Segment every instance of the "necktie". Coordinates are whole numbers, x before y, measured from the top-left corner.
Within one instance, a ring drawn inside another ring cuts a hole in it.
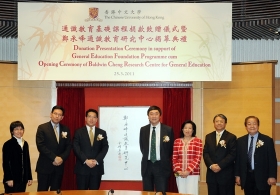
[[[252,169],[252,160],[253,146],[253,138],[255,137],[251,137],[250,146],[249,145],[248,156],[248,165],[250,169],[251,171]]]
[[[152,163],[156,162],[156,135],[155,128],[157,127],[153,127],[152,135],[151,140],[151,148],[150,155],[150,159]]]
[[[218,145],[220,138],[220,133],[216,133],[216,145]]]
[[[57,130],[57,125],[54,125],[54,129],[57,141],[59,144],[59,136]]]
[[[93,145],[94,139],[93,129],[94,128],[90,127],[90,137],[91,147]]]

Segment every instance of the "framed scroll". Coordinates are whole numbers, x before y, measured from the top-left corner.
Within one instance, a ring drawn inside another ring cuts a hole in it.
[[[140,150],[139,141],[140,128],[148,124],[149,122],[148,118],[147,113],[149,106],[120,106],[114,107],[100,106],[99,109],[99,124],[100,128],[106,131],[108,136],[109,148],[108,152],[104,160],[104,165],[105,173],[102,177],[102,180],[141,180],[141,161],[142,155]]]

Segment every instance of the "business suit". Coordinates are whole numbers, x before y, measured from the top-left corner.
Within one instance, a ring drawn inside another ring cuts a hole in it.
[[[220,143],[216,144],[216,130],[206,135],[204,148],[203,151],[203,156],[207,169],[206,177],[206,181],[208,185],[208,195],[218,195],[216,194],[225,195],[234,195],[235,178],[234,175],[234,162],[236,155],[236,136],[226,130],[225,129],[220,139],[220,141],[224,140],[226,144],[225,148]],[[221,169],[220,171],[216,173],[210,169],[210,166],[214,164],[218,164]],[[218,192],[215,186],[219,186]]]
[[[141,170],[143,181],[143,191],[153,191],[154,189],[153,182],[151,177],[155,177],[154,182],[157,191],[166,192],[167,190],[167,185],[168,179],[172,171],[171,163],[171,159],[173,148],[174,140],[174,136],[172,128],[166,125],[160,123],[160,137],[159,141],[160,147],[160,160],[153,163],[147,159],[149,159],[150,138],[151,124],[141,127],[139,140],[141,153],[142,153]],[[158,174],[151,176],[148,172],[152,169],[158,169]],[[167,141],[163,139],[166,136],[170,139]]]
[[[95,127],[94,140],[92,147],[91,145],[90,138],[88,133],[87,126],[85,126],[75,131],[73,146],[74,152],[76,156],[76,163],[74,171],[77,176],[77,183],[78,189],[83,190],[88,190],[86,189],[94,190],[98,190],[100,186],[101,178],[104,173],[104,164],[103,160],[107,154],[109,146],[108,143],[106,131],[99,128]],[[95,167],[91,168],[84,163],[88,159],[95,159],[98,163]],[[86,177],[92,177],[94,182],[91,181],[88,185]]]
[[[2,149],[3,161],[3,171],[4,173],[3,182],[5,189],[5,193],[21,192],[25,192],[26,187],[28,180],[32,180],[31,168],[29,151],[29,147],[27,142],[25,140],[22,149],[21,147],[18,143],[17,139],[13,136],[11,139],[5,142]],[[13,180],[13,187],[9,187],[6,182],[12,180]]]
[[[51,191],[56,191],[54,190],[60,189],[64,170],[64,163],[70,153],[71,147],[70,130],[65,126],[59,123],[59,134],[58,132],[59,140],[59,144],[57,141],[56,135],[54,131],[54,128],[51,122],[47,122],[38,126],[36,137],[36,142],[37,148],[39,152],[39,156],[36,167],[36,171],[38,175],[38,191],[46,191],[50,188]],[[63,163],[59,166],[53,165],[54,159],[58,156],[63,159]],[[67,133],[67,135],[63,137],[62,133]]]
[[[271,186],[267,182],[268,178],[277,178],[277,162],[273,139],[263,134],[258,133],[257,140],[261,140],[264,144],[258,148],[256,145],[252,146],[255,147],[255,151],[253,155],[254,161],[254,178],[256,186],[258,190],[270,190]],[[235,175],[240,177],[240,184],[242,189],[246,188],[246,183],[247,177],[249,177],[251,173],[248,173],[250,167],[248,167],[247,163],[248,159],[247,155],[248,151],[248,136],[251,136],[247,134],[237,139],[237,155],[235,169]]]

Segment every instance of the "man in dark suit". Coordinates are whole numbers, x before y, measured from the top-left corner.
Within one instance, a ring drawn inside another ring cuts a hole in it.
[[[100,186],[102,176],[104,173],[104,164],[103,160],[107,154],[109,146],[108,144],[106,131],[103,130],[95,126],[98,120],[98,113],[95,109],[90,109],[86,111],[85,121],[87,125],[79,129],[75,132],[73,144],[74,152],[77,158],[76,159],[75,171],[77,184],[77,188],[80,190],[98,190]]]
[[[208,190],[208,195],[234,195],[235,193],[234,163],[236,155],[236,136],[225,129],[227,122],[227,118],[222,114],[218,114],[213,118],[214,127],[216,130],[206,135],[204,148],[203,152],[203,156],[205,163],[207,167],[206,179]]]
[[[277,171],[277,162],[273,139],[259,132],[259,119],[254,116],[248,116],[245,120],[244,124],[248,133],[237,140],[237,155],[235,167],[236,184],[241,186],[244,191],[244,195],[269,195],[270,193],[271,185],[276,185]]]
[[[39,152],[39,157],[37,163],[36,168],[38,183],[37,191],[49,191],[47,190],[55,191],[60,189],[62,181],[64,169],[64,162],[68,157],[70,153],[71,147],[70,132],[68,128],[60,123],[64,116],[64,108],[60,106],[54,106],[50,114],[51,121],[40,125],[38,127],[36,135],[36,142],[37,148]]]
[[[171,158],[173,147],[174,140],[174,136],[172,128],[160,123],[161,109],[157,106],[152,106],[148,109],[147,113],[150,124],[149,124],[140,128],[140,149],[142,153],[141,170],[143,186],[143,191],[154,191],[155,188],[157,192],[166,192],[168,185],[168,180],[171,173]],[[154,136],[152,135],[154,131]]]

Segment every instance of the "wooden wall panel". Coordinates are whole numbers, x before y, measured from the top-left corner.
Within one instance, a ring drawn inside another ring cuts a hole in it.
[[[275,125],[274,138],[275,141],[278,140],[280,141],[280,123],[277,124],[277,122]],[[280,159],[277,160],[280,161]],[[280,154],[280,151],[279,152]]]
[[[6,64],[0,63],[0,110],[1,108],[0,117],[0,123],[1,125],[0,134],[1,132],[0,141],[1,148],[0,153],[0,162],[2,162],[2,147],[5,141],[11,138],[9,127],[11,122],[16,120],[20,120],[24,124],[25,130],[23,138],[28,142],[30,149],[30,153],[32,173],[35,184],[37,179],[37,174],[35,173],[35,169],[38,156],[38,152],[35,141],[35,135],[39,124],[46,122],[50,120],[50,114],[52,106],[56,103],[56,89],[53,81],[21,81],[17,80],[17,64]],[[3,175],[3,171],[1,167],[0,172],[0,180],[2,183]],[[27,191],[37,189],[32,187],[27,187]],[[0,192],[3,193],[3,185],[0,185]]]

